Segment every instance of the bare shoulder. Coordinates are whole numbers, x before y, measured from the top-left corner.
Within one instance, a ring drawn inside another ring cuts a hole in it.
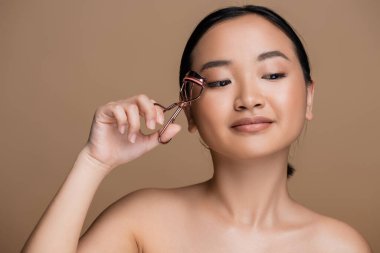
[[[198,184],[179,188],[166,189],[149,188],[138,190],[128,194],[116,202],[115,203],[115,208],[119,209],[122,213],[132,215],[142,215],[147,216],[154,215],[154,213],[160,212],[164,212],[170,210],[174,211],[181,208],[185,208],[189,203],[189,199],[193,198],[195,200],[199,196],[198,192],[200,191]],[[152,211],[154,208],[154,212]],[[162,213],[159,215],[163,215]]]
[[[358,253],[370,253],[372,252],[369,245],[362,235],[359,232],[349,225],[343,222],[333,218],[325,216],[320,214],[314,213],[314,222],[312,223],[313,235],[313,240],[312,240],[318,249],[318,251],[326,253],[333,252]]]
[[[79,252],[100,252],[108,250],[118,252],[140,252],[144,238],[154,237],[148,233],[152,233],[159,232],[159,228],[165,227],[170,220],[177,220],[175,216],[183,213],[179,209],[185,210],[184,202],[180,196],[186,195],[187,190],[173,189],[141,189],[128,194],[116,201],[101,213],[82,237],[79,244]]]
[[[103,212],[105,213],[109,213],[109,218],[124,222],[128,226],[133,228],[134,226],[141,227],[146,223],[153,222],[158,217],[163,217],[169,210],[173,211],[183,205],[177,189],[167,189],[148,188],[137,190],[128,194],[116,201]]]
[[[160,222],[165,221],[165,226],[167,226],[168,221],[173,220],[177,221],[184,217],[195,202],[199,200],[200,193],[202,188],[201,184],[169,189],[164,189],[150,188],[138,190],[128,194],[122,198],[115,202],[113,209],[123,217],[121,218],[127,220],[129,226],[137,233],[144,233],[151,230],[152,225],[161,226]]]

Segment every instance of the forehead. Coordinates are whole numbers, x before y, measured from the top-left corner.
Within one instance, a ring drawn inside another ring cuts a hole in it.
[[[252,58],[264,52],[275,50],[278,50],[286,54],[290,59],[294,59],[296,57],[292,41],[276,26],[261,16],[251,14],[246,15],[220,22],[209,29],[198,42],[192,53],[192,57],[193,67],[196,69],[198,65],[212,59],[220,58],[222,59],[227,58],[232,60],[237,59]]]

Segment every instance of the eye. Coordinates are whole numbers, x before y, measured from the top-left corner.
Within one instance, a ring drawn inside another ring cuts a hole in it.
[[[210,88],[214,87],[218,87],[225,86],[231,83],[231,80],[223,80],[221,81],[209,82],[207,83],[207,87],[211,87]]]
[[[267,74],[262,77],[264,79],[271,80],[275,80],[286,77],[286,74],[284,73],[269,73],[271,74]]]

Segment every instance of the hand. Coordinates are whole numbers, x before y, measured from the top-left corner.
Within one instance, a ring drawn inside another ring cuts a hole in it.
[[[139,95],[126,99],[108,103],[98,108],[94,116],[88,141],[85,148],[88,155],[95,159],[103,165],[110,171],[117,166],[128,162],[137,158],[155,147],[159,144],[158,139],[158,131],[148,135],[144,135],[140,129],[140,116],[144,118],[147,128],[154,130],[157,123],[164,124],[164,115],[162,109],[154,105],[154,101],[145,95]],[[160,140],[167,141],[176,135],[180,130],[180,125],[171,123]]]

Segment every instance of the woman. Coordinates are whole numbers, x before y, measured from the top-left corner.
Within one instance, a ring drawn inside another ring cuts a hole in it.
[[[192,93],[201,95],[195,100],[184,105],[190,132],[198,132],[210,149],[214,168],[214,176],[209,180],[199,184],[170,190],[154,189],[139,190],[124,197],[105,210],[84,235],[80,238],[80,233],[88,208],[101,181],[117,166],[133,160],[159,145],[159,141],[166,143],[180,131],[180,126],[173,123],[160,135],[158,131],[147,136],[140,132],[140,115],[144,118],[147,128],[154,129],[165,121],[163,110],[145,94],[101,106],[95,114],[88,143],[80,153],[71,172],[24,247],[23,252],[251,252],[370,252],[368,244],[354,229],[339,221],[318,214],[300,205],[289,196],[287,189],[287,177],[293,171],[286,165],[290,147],[300,134],[306,120],[311,120],[314,88],[307,57],[301,42],[286,21],[270,10],[255,5],[222,9],[207,16],[197,27],[188,41],[181,60],[180,82],[191,69],[205,78],[205,87],[200,94],[200,87],[194,87]]]

